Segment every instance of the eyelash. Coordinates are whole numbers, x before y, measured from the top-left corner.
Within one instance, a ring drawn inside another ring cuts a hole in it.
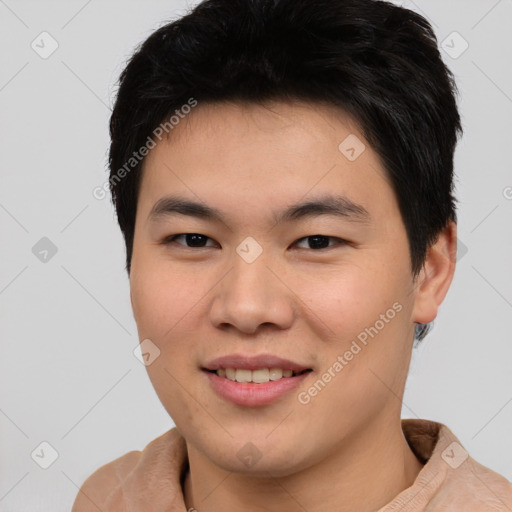
[[[319,237],[325,239],[330,239],[338,241],[338,245],[347,245],[350,243],[343,239],[331,236],[323,235],[319,234],[315,234],[300,238],[294,244],[298,242],[312,238]],[[193,235],[202,237],[208,240],[212,240],[211,238],[201,234],[197,233],[184,233],[170,236],[164,239],[162,243],[165,245],[168,245],[174,242],[177,238],[181,237],[185,237],[188,235]],[[316,249],[308,248],[308,250],[312,250],[316,252],[328,249],[335,247],[335,245],[330,246],[318,248]],[[195,247],[190,247],[186,245],[182,244],[178,244],[187,249],[202,249],[207,248],[213,246]]]

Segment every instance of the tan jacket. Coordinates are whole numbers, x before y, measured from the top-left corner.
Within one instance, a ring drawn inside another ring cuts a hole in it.
[[[413,451],[424,465],[413,484],[398,495],[392,501],[377,512],[479,512],[495,511],[512,512],[512,485],[508,480],[473,460],[446,426],[432,421],[407,419],[401,421],[404,434]],[[177,430],[173,428],[147,445],[142,452],[133,451],[101,467],[85,481],[76,498],[72,512],[163,512],[186,512],[182,489],[182,481],[188,465],[185,441]]]

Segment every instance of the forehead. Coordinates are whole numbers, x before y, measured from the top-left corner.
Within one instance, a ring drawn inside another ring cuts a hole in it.
[[[150,151],[144,162],[139,201],[146,214],[167,194],[179,192],[192,200],[201,201],[220,210],[235,209],[241,215],[250,215],[251,210],[276,205],[297,204],[299,200],[329,193],[343,196],[371,211],[379,201],[384,210],[395,198],[387,176],[378,156],[369,145],[355,122],[341,110],[321,104],[270,102],[264,105],[227,103],[199,104],[172,129],[167,136]]]
[[[177,145],[189,142],[191,137],[205,137],[202,143],[222,139],[226,142],[231,141],[232,145],[249,135],[255,143],[273,138],[285,150],[290,148],[295,152],[306,152],[310,146],[301,146],[300,142],[311,143],[322,141],[327,144],[335,142],[341,132],[357,134],[358,138],[363,139],[358,124],[341,108],[321,103],[309,103],[301,101],[268,101],[263,103],[231,102],[200,103],[187,115],[182,117],[177,125],[167,132],[166,142]],[[245,140],[248,146],[249,141]]]

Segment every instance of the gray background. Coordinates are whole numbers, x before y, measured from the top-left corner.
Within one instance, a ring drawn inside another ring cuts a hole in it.
[[[109,116],[117,78],[130,52],[158,26],[188,10],[185,1],[51,1],[0,0],[0,229],[2,234],[0,276],[1,401],[0,406],[0,511],[69,511],[79,486],[96,468],[131,450],[140,449],[173,425],[159,402],[142,365],[132,352],[139,343],[130,305],[122,239],[109,198],[96,200],[91,191],[105,182]],[[426,16],[435,27],[444,59],[455,74],[461,94],[460,103],[465,135],[456,152],[457,187],[461,254],[454,282],[432,331],[415,352],[404,399],[403,416],[439,420],[450,427],[475,459],[512,480],[512,388],[510,322],[512,310],[512,208],[511,139],[512,89],[510,55],[512,48],[512,0],[415,1],[397,2]],[[57,50],[45,60],[30,46],[34,40],[39,52],[51,49],[51,40],[38,35],[46,30],[58,44]],[[58,250],[41,261],[47,241],[39,242],[46,236]],[[48,442],[60,455],[47,470],[39,466],[51,462],[51,449],[40,442]]]

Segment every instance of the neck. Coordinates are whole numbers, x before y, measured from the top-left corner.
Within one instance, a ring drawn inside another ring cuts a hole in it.
[[[194,508],[199,512],[212,512],[220,510],[243,510],[247,512],[291,512],[299,509],[344,512],[372,512],[386,505],[401,492],[412,485],[423,466],[412,452],[403,434],[400,423],[395,420],[393,424],[368,427],[340,443],[340,448],[333,450],[329,457],[289,476],[276,478],[270,476],[266,478],[238,474],[223,470],[208,460],[192,446],[188,446],[190,472],[185,477],[184,494],[187,509]]]

